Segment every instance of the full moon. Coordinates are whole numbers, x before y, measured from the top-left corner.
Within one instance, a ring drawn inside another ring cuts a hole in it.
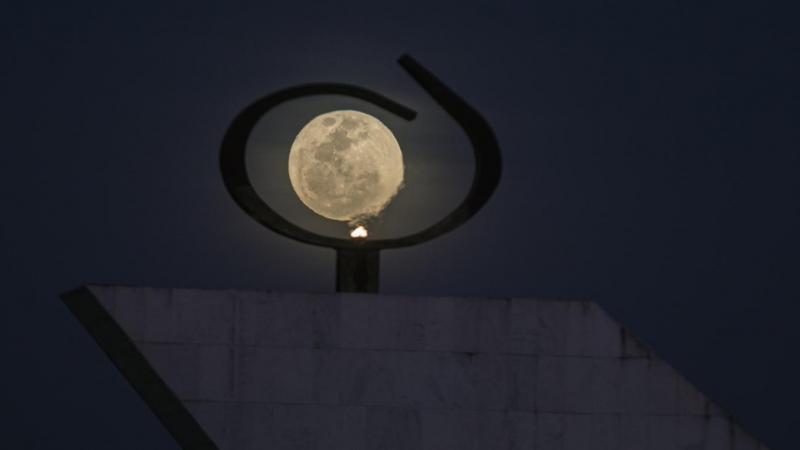
[[[373,116],[352,110],[339,110],[318,116],[305,125],[295,139],[289,155],[289,175],[293,188],[303,203],[318,214],[332,220],[353,222],[377,216],[397,193],[403,184],[404,167],[401,149],[392,132],[381,122]]]

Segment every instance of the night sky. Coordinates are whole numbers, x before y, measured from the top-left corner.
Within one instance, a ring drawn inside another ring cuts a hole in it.
[[[376,230],[387,235],[413,230],[447,213],[466,193],[473,168],[467,140],[395,61],[407,51],[480,111],[496,131],[505,162],[502,182],[488,205],[470,222],[442,238],[420,246],[382,253],[382,293],[594,300],[774,449],[800,448],[800,232],[800,2],[684,2],[680,7],[645,1],[622,6],[496,0],[489,2],[206,2],[61,2],[5,1],[0,4],[0,197],[0,247],[4,306],[0,315],[0,447],[13,449],[178,449],[170,436],[58,298],[59,294],[84,283],[333,292],[334,251],[296,243],[264,229],[240,210],[226,192],[218,168],[219,143],[231,119],[250,102],[277,89],[310,82],[345,82],[370,88],[420,112],[411,124],[375,111],[396,133],[406,156],[407,185]],[[358,102],[328,97],[292,106],[264,121],[249,153],[254,181],[289,216],[310,227],[327,227],[303,209],[282,182],[290,142],[305,122],[331,108],[370,109]]]

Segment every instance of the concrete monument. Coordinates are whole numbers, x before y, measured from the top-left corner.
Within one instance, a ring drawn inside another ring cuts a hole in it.
[[[731,417],[594,303],[575,301],[406,297],[352,293],[320,294],[87,286],[63,295],[65,303],[184,449],[473,450],[613,450],[762,450],[767,449]]]
[[[402,56],[399,63],[466,132],[477,163],[472,185],[464,200],[447,216],[425,229],[401,238],[375,239],[361,225],[346,238],[319,235],[287,221],[261,199],[249,179],[245,152],[251,131],[267,112],[285,101],[312,95],[346,95],[368,102],[410,121],[417,113],[385,97],[356,86],[328,83],[297,86],[265,96],[244,109],[233,121],[224,138],[219,160],[224,184],[237,204],[252,218],[273,231],[301,242],[335,249],[337,256],[337,294],[305,294],[86,286],[62,295],[65,303],[184,449],[222,450],[279,449],[314,450],[613,450],[759,450],[766,449],[733,419],[592,302],[519,299],[426,298],[379,295],[379,251],[424,243],[461,226],[483,207],[499,183],[502,166],[500,150],[491,127],[481,115],[410,56]],[[295,164],[295,177],[311,203],[329,217],[352,220],[354,198],[369,212],[395,194],[396,185],[383,197],[363,190],[383,186],[378,161],[364,146],[371,141],[369,120],[357,123],[356,114],[339,112],[315,125],[317,130],[300,140],[299,152],[315,158],[312,164]],[[395,161],[390,171],[402,181],[402,161],[384,156],[383,161]],[[393,149],[385,131],[381,143],[375,151]],[[354,145],[358,151],[335,159],[332,152],[352,152]],[[316,173],[302,180],[305,165]],[[315,190],[331,188],[322,198]]]

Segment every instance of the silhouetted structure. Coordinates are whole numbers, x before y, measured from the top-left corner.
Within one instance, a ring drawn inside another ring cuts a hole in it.
[[[472,145],[476,162],[476,170],[469,193],[458,207],[437,223],[417,233],[402,238],[354,240],[320,235],[304,229],[283,218],[258,196],[247,174],[245,152],[248,139],[257,122],[269,111],[282,103],[303,97],[330,94],[348,96],[367,101],[407,120],[413,120],[416,115],[414,111],[372,91],[352,85],[328,83],[302,85],[285,89],[269,95],[248,106],[234,119],[223,140],[220,156],[220,166],[225,185],[237,204],[259,223],[280,234],[304,243],[332,248],[337,251],[336,278],[336,290],[342,292],[379,292],[379,254],[381,250],[416,245],[438,237],[458,227],[478,212],[491,196],[500,181],[502,166],[500,150],[492,129],[480,114],[410,56],[406,55],[399,59],[400,64],[466,132]]]

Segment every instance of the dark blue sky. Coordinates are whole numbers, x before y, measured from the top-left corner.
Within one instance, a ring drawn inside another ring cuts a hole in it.
[[[176,449],[174,442],[58,299],[59,293],[84,283],[329,292],[333,290],[334,252],[295,243],[263,229],[238,209],[223,187],[217,164],[219,144],[230,119],[252,100],[277,89],[306,82],[329,81],[364,85],[420,111],[415,126],[397,132],[407,143],[408,171],[417,170],[422,192],[410,185],[405,203],[435,216],[424,197],[434,197],[442,213],[463,194],[471,169],[466,143],[394,60],[407,51],[483,113],[495,129],[505,157],[504,179],[491,202],[469,224],[432,243],[382,254],[383,293],[588,299],[599,303],[768,444],[778,449],[800,448],[800,365],[800,235],[800,7],[798,3],[692,2],[671,6],[655,1],[605,7],[599,2],[450,1],[398,2],[184,2],[7,2],[0,3],[0,194],[3,200],[0,241],[5,306],[0,314],[0,435],[7,448]]]

